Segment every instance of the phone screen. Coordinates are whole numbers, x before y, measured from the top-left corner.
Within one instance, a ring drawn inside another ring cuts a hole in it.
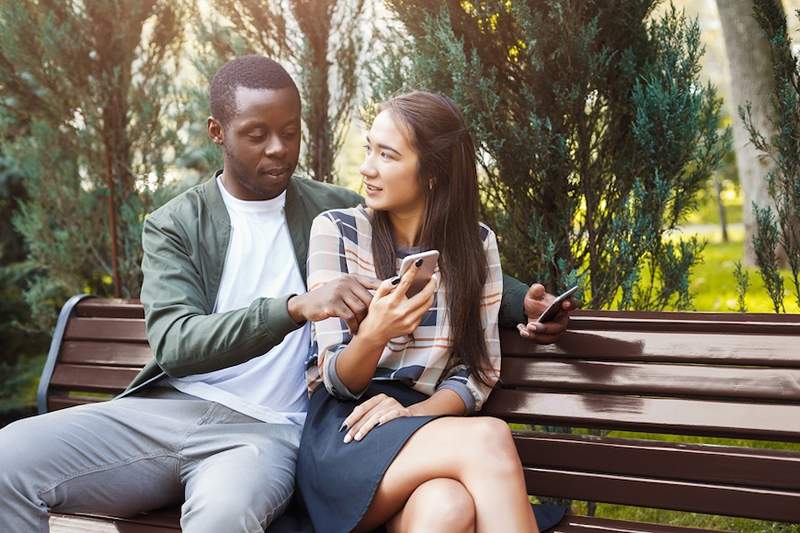
[[[547,322],[553,320],[560,310],[562,302],[572,296],[577,290],[579,286],[574,286],[569,289],[557,297],[539,317],[537,322]]]

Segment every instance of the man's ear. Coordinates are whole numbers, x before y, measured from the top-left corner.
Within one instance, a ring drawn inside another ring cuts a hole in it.
[[[212,116],[209,116],[207,122],[207,127],[208,135],[212,142],[218,145],[223,145],[224,141],[224,129],[220,122]]]

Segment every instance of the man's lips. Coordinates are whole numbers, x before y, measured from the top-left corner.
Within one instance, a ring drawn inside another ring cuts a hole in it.
[[[264,170],[259,173],[275,177],[278,177],[288,173],[290,169],[287,167],[278,167]]]

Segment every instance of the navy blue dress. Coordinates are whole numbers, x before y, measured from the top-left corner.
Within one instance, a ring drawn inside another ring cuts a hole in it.
[[[373,381],[358,401],[335,399],[321,385],[312,395],[299,449],[296,479],[298,491],[317,533],[344,533],[353,530],[364,516],[386,471],[406,442],[417,430],[437,417],[431,416],[402,417],[372,429],[363,440],[343,444],[344,432],[339,432],[339,428],[357,405],[380,393],[390,396],[406,407],[424,400],[428,397],[398,381]],[[539,528],[542,532],[556,525],[564,516],[566,509],[556,505],[535,505],[534,510]]]

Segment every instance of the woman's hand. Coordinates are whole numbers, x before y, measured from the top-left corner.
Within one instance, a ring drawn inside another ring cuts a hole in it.
[[[433,303],[434,297],[438,284],[438,275],[434,275],[420,292],[410,298],[405,295],[419,269],[415,264],[402,277],[383,281],[377,290],[369,306],[368,312],[360,326],[358,335],[364,338],[368,338],[376,344],[383,346],[392,338],[410,334],[415,330]]]
[[[353,440],[360,441],[374,428],[400,417],[412,416],[411,411],[393,398],[384,394],[379,394],[357,406],[345,420],[339,431],[348,430],[344,438],[344,443],[348,443]]]

